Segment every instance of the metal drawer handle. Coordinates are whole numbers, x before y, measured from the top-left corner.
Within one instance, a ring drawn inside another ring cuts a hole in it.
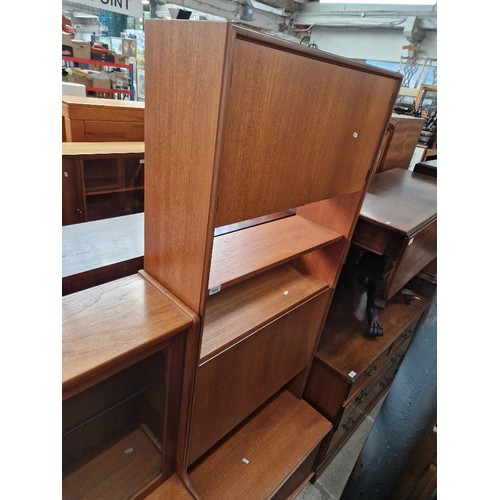
[[[390,379],[384,376],[381,380],[380,379],[379,385],[385,388],[386,387],[389,385]]]
[[[394,364],[398,364],[402,357],[402,353],[400,352],[399,351],[396,355],[391,358],[391,362],[396,363]]]
[[[377,370],[377,366],[376,365],[372,365],[366,372],[365,370],[365,375],[369,377],[370,376]]]
[[[343,424],[343,428],[346,430],[349,430],[353,425],[355,421],[350,416],[348,419],[348,422]]]
[[[404,331],[401,335],[402,338],[407,339],[412,333],[412,329],[407,329],[409,330]]]
[[[360,394],[355,398],[355,401],[359,404],[361,404],[365,399],[368,394],[366,391],[362,390]]]

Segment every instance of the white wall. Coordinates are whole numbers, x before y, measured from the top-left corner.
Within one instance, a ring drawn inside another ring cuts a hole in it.
[[[353,59],[371,59],[385,61],[399,62],[401,56],[408,56],[408,51],[401,46],[410,45],[410,43],[403,34],[403,30],[389,29],[349,28],[329,28],[313,27],[310,39],[311,43],[316,43],[319,49]],[[424,58],[437,58],[437,32],[429,30],[420,44],[422,50],[417,55]]]

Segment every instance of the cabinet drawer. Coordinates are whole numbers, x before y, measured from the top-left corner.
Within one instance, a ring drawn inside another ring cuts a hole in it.
[[[396,351],[401,349],[405,346],[407,347],[411,341],[412,338],[417,326],[420,316],[416,319],[406,328],[403,331],[393,343],[390,351],[389,355],[391,355]]]
[[[368,366],[362,373],[355,375],[355,380],[348,392],[345,400],[350,401],[357,393],[360,389],[362,387],[379,374],[386,361],[390,351],[391,346],[390,346],[382,352],[375,361]]]
[[[391,384],[398,367],[396,364],[389,360],[377,371],[377,375],[367,384],[362,388],[356,394],[339,414],[339,418],[334,426],[334,431],[326,452],[324,457],[328,457],[355,429],[361,422],[366,415],[376,403]]]

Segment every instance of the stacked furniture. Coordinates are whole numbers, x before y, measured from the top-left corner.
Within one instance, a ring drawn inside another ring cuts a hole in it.
[[[154,20],[146,21],[147,57],[145,148],[149,169],[145,172],[144,271],[63,296],[63,495],[139,498],[289,498],[301,489],[313,474],[324,440],[332,432],[332,422],[302,398],[314,355],[397,94],[402,76],[223,23]]]
[[[333,428],[322,446],[315,465],[315,473],[320,474],[337,454],[371,409],[388,390],[403,359],[419,320],[430,303],[436,281],[437,219],[436,178],[397,168],[375,174],[369,185],[352,239],[350,255],[366,251],[381,258],[387,265],[379,287],[382,306],[378,312],[378,320],[383,328],[383,336],[367,337],[367,290],[358,283],[343,279],[336,292],[319,344],[304,394],[306,400],[332,422]]]
[[[320,444],[331,428],[331,423],[302,399],[302,395],[322,327],[400,83],[401,76],[222,23],[154,20],[146,22],[147,60],[145,141],[148,165],[145,186],[145,271],[200,316],[199,351],[188,429],[185,463],[192,489],[200,498],[283,498],[300,489],[310,479]]]
[[[384,140],[384,146],[381,150],[380,162],[375,172],[380,172],[396,168],[408,169],[419,140],[420,134],[424,125],[425,120],[421,118],[404,115],[399,115],[394,113],[391,118]]]

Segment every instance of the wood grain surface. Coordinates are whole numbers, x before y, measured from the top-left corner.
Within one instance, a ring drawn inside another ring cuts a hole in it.
[[[243,230],[215,237],[214,241],[209,283],[209,290],[217,286],[226,287],[239,282],[244,279],[293,259],[305,253],[342,239],[341,234],[299,216],[292,216]]]
[[[201,498],[219,500],[223,498],[250,500],[271,498],[308,456],[331,428],[331,424],[302,400],[295,398],[291,393],[284,391],[266,405],[239,428],[225,441],[190,471],[190,477]]]
[[[63,394],[69,395],[81,386],[85,389],[85,380],[91,377],[108,376],[125,362],[127,366],[142,358],[153,347],[157,348],[161,342],[190,327],[191,319],[143,278],[137,274],[63,297],[62,302],[62,372]]]
[[[421,227],[437,217],[437,179],[398,168],[375,174],[372,178],[363,202],[360,213],[360,218],[402,234],[410,236]]]

